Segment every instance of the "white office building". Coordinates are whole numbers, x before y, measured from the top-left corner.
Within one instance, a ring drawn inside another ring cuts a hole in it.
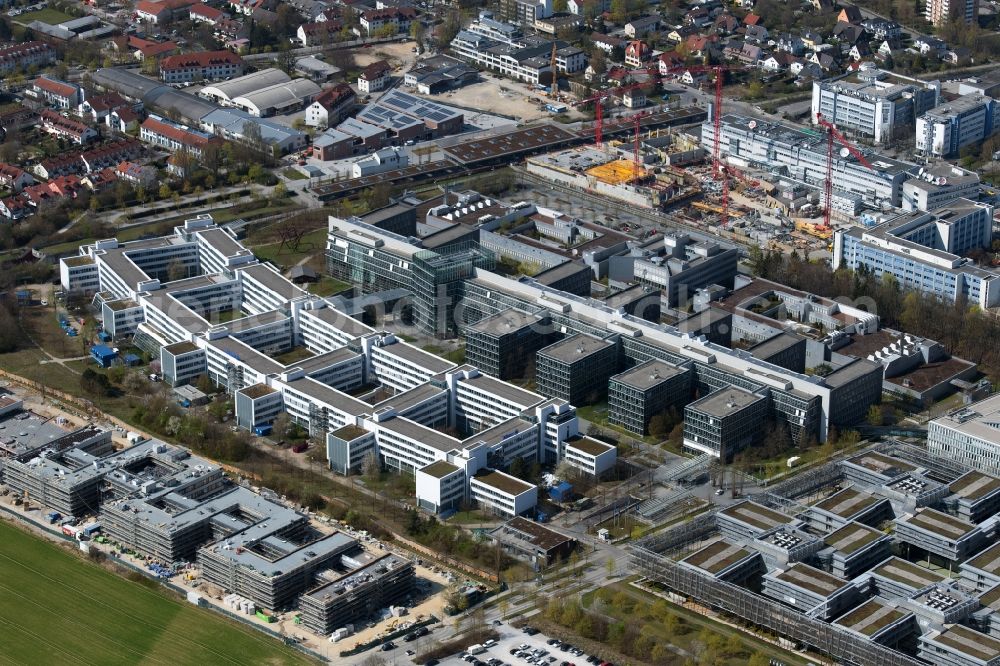
[[[978,402],[952,411],[945,415],[931,421],[928,426],[927,446],[929,451],[936,455],[958,461],[973,469],[995,474],[1000,471],[1000,393]]]
[[[1000,127],[1000,105],[993,98],[981,95],[967,95],[935,107],[916,119],[916,152],[929,156],[950,158],[958,155],[960,150],[967,145],[980,143],[994,134]]]

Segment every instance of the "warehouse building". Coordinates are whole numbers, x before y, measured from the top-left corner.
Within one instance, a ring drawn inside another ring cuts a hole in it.
[[[199,96],[223,106],[233,106],[235,99],[273,86],[290,83],[293,79],[282,70],[274,68],[267,68],[239,77],[204,87],[198,92]]]
[[[256,89],[231,98],[229,104],[246,112],[254,117],[263,118],[275,115],[292,113],[308,106],[320,95],[321,90],[317,84],[310,80],[301,78]]]
[[[352,567],[349,571],[304,593],[299,600],[303,625],[319,635],[329,635],[337,629],[360,623],[385,608],[405,602],[413,592],[415,578],[413,563],[390,553],[377,558],[365,552],[360,554],[340,555],[341,563]]]

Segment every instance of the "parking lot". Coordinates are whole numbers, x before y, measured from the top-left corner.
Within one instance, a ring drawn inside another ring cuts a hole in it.
[[[572,663],[576,666],[599,665],[605,662],[578,650],[579,654],[572,652],[572,645],[549,644],[550,638],[542,633],[529,635],[504,623],[496,628],[500,634],[500,639],[493,645],[481,653],[463,658],[463,655],[456,655],[440,661],[443,666],[463,666],[485,664],[489,666],[499,666],[503,664],[510,666],[565,666]],[[520,651],[520,656],[510,653]]]

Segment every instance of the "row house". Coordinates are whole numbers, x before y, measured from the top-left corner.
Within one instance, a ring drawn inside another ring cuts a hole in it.
[[[416,19],[416,11],[411,7],[393,7],[380,10],[372,10],[361,13],[360,26],[369,37],[374,33],[378,33],[388,26],[393,28],[395,33],[408,32],[412,21]]]
[[[138,129],[141,118],[139,113],[133,107],[122,107],[112,111],[107,118],[107,125],[116,132],[121,133],[128,133]]]
[[[34,167],[35,174],[40,177],[48,179],[65,175],[91,173],[107,167],[112,167],[124,160],[131,160],[141,155],[143,148],[142,144],[134,139],[129,138],[124,140],[110,143],[84,151],[79,151],[44,159]]]
[[[133,107],[134,105],[116,92],[109,92],[83,101],[78,105],[77,114],[88,121],[101,124],[107,124],[107,119],[111,112],[121,108]]]
[[[35,180],[29,173],[17,166],[5,163],[0,163],[0,187],[10,190],[16,193],[21,191],[25,186],[34,184]]]
[[[32,210],[26,198],[23,194],[17,194],[12,196],[6,197],[0,200],[0,215],[12,221],[16,221],[28,216]]]
[[[116,169],[111,167],[107,167],[98,171],[88,174],[81,179],[81,183],[92,192],[97,193],[105,191],[115,186],[118,182],[118,177]]]
[[[879,41],[900,39],[902,36],[902,29],[901,25],[893,21],[879,18],[864,19],[860,24],[874,39]]]
[[[157,177],[157,173],[155,168],[150,166],[140,164],[135,162],[123,161],[116,166],[115,170],[118,180],[128,183],[135,187],[142,186],[147,187],[155,184]]]
[[[220,144],[221,140],[217,137],[178,124],[156,115],[149,115],[140,127],[140,139],[144,141],[173,152],[184,150],[196,158],[200,158],[205,147],[211,144]]]
[[[98,138],[99,134],[95,129],[79,121],[64,116],[57,112],[45,109],[40,113],[42,129],[48,133],[58,137],[66,139],[80,145],[87,143]]]
[[[35,97],[43,101],[49,106],[60,109],[75,109],[83,100],[85,96],[83,89],[79,85],[61,81],[45,76],[40,76],[32,82],[32,92]]]
[[[59,176],[46,182],[25,187],[20,196],[25,198],[28,204],[37,210],[51,204],[57,203],[67,198],[75,198],[83,186],[80,178],[74,174]]]
[[[169,56],[162,59],[160,66],[160,76],[163,81],[169,83],[223,79],[240,76],[244,73],[244,62],[240,56],[228,50],[220,50]]]
[[[17,71],[23,71],[33,67],[43,67],[54,62],[56,58],[56,52],[51,46],[39,41],[31,41],[0,48],[0,74],[6,74]]]

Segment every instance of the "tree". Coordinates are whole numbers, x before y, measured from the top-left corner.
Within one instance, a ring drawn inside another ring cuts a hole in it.
[[[380,480],[382,471],[378,457],[374,452],[370,452],[364,459],[363,468],[363,473],[367,481],[371,483],[374,483]]]
[[[287,187],[283,182],[279,182],[274,188],[272,194],[275,199],[282,199],[288,197],[288,191]]]
[[[88,368],[81,374],[80,381],[81,389],[87,394],[98,397],[105,397],[111,395],[112,389],[110,382],[104,374],[97,373],[92,368]]]
[[[567,0],[554,0],[553,5],[553,11],[557,13],[563,13],[567,11]]]
[[[412,20],[410,26],[410,37],[416,42],[418,46],[422,47],[425,34],[425,29],[420,20]]]
[[[207,394],[215,392],[216,387],[210,377],[207,373],[202,373],[197,377],[195,385],[198,390]]]
[[[167,277],[168,281],[174,281],[186,278],[188,274],[187,268],[181,260],[177,259],[171,261],[167,268]]]
[[[606,569],[609,577],[614,576],[617,568],[617,564],[614,557],[609,557],[606,563]]]

